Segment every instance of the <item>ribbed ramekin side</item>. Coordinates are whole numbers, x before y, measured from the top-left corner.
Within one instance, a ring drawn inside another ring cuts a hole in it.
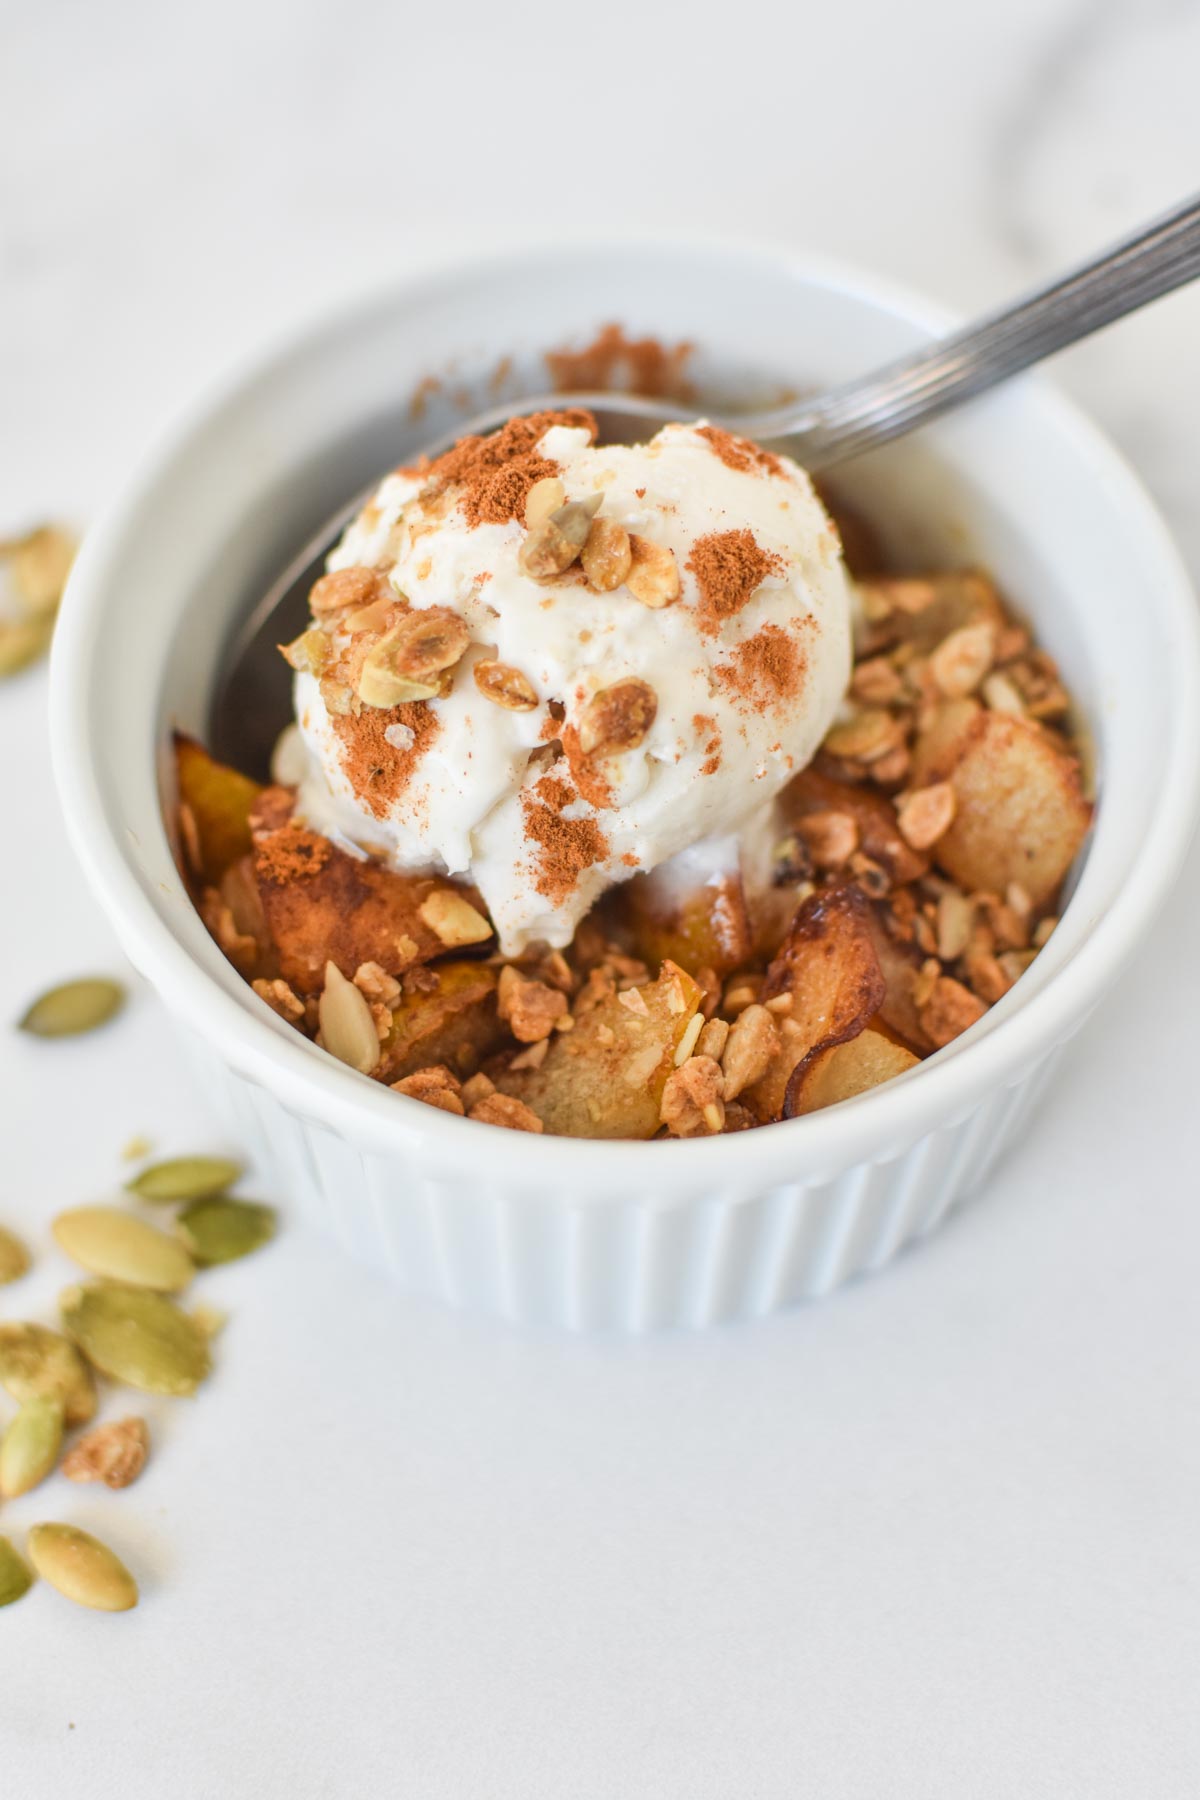
[[[826,1295],[854,1278],[883,1268],[906,1246],[931,1232],[955,1204],[980,1185],[1021,1127],[1044,1087],[1052,1054],[1024,1072],[1022,1079],[884,1159],[857,1163],[824,1179],[803,1180],[761,1191],[739,1186],[664,1203],[652,1190],[574,1199],[488,1179],[447,1180],[359,1147],[287,1109],[274,1095],[231,1069],[190,1032],[187,1039],[208,1091],[220,1099],[233,1129],[297,1211],[362,1263],[378,1268],[404,1289],[517,1324],[632,1333],[707,1326],[759,1317]]]

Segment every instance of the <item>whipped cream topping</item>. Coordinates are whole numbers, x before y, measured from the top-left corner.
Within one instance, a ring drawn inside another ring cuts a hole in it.
[[[387,476],[329,558],[329,570],[376,570],[405,612],[448,608],[465,623],[470,642],[434,697],[386,707],[364,705],[343,686],[373,640],[371,613],[317,620],[330,635],[333,662],[297,673],[294,708],[308,757],[298,805],[313,826],[405,870],[438,870],[472,879],[489,908],[505,955],[539,940],[561,948],[603,889],[715,837],[736,833],[816,751],[845,693],[851,662],[850,596],[836,532],[803,470],[704,426],[668,425],[647,445],[597,447],[587,424],[553,415],[535,442],[524,446],[526,477],[557,477],[567,502],[601,498],[596,517],[672,554],[679,592],[665,604],[647,604],[625,583],[596,592],[579,563],[540,581],[522,568],[525,491],[514,477],[507,502],[503,460],[483,501],[452,461]],[[627,707],[632,693],[640,706],[630,748],[597,741],[596,718]],[[489,663],[518,674],[519,709],[488,697]]]

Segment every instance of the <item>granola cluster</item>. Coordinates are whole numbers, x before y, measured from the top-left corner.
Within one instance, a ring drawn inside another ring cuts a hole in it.
[[[907,1070],[972,1027],[1022,976],[1054,931],[1062,884],[1091,822],[1069,699],[1052,659],[1009,612],[988,576],[967,570],[917,576],[859,575],[856,660],[846,704],[813,762],[781,792],[768,891],[747,894],[736,872],[682,897],[641,876],[612,890],[582,922],[569,949],[500,957],[479,895],[449,881],[409,877],[352,857],[296,820],[287,789],[259,789],[185,739],[179,742],[179,840],[201,914],[219,946],[279,1019],[399,1094],[461,1117],[523,1131],[598,1137],[708,1136],[750,1129],[836,1103]],[[375,646],[354,677],[362,703],[392,707],[432,692],[465,649],[454,616],[404,615],[357,570],[341,570],[314,590],[314,608],[359,621]],[[672,603],[679,573],[542,476],[528,488],[524,556],[530,574],[545,580],[578,562],[597,589],[626,581],[648,607]],[[579,726],[583,754],[637,742],[653,718],[654,693],[630,680],[595,696]],[[485,660],[473,672],[481,692],[508,709],[531,704],[521,670]]]

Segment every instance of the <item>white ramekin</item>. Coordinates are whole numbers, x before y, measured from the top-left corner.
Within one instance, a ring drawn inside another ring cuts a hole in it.
[[[696,363],[803,384],[853,375],[949,323],[943,315],[877,282],[783,253],[717,245],[612,245],[531,251],[412,282],[331,320],[235,380],[154,450],[122,500],[90,534],[71,581],[53,654],[53,752],[63,807],[87,877],[127,950],[189,1036],[205,1084],[290,1200],[359,1257],[386,1268],[401,1285],[513,1320],[632,1331],[761,1316],[885,1264],[984,1179],[1043,1089],[1049,1065],[1142,938],[1180,865],[1196,813],[1200,764],[1200,638],[1187,579],[1165,529],[1132,474],[1088,423],[1040,384],[1026,381],[855,467],[848,485],[891,521],[896,546],[913,559],[979,560],[995,571],[1059,659],[1094,728],[1100,796],[1096,825],[1065,919],[1031,971],[970,1033],[904,1078],[839,1108],[753,1133],[693,1142],[587,1143],[494,1130],[403,1099],[336,1064],[272,1015],[217,952],[183,892],[163,827],[160,792],[171,725],[202,731],[213,663],[235,618],[330,509],[443,423],[447,409],[486,400],[488,377],[509,357],[512,384],[544,385],[539,355],[618,319],[631,333],[696,343]],[[408,402],[427,376],[448,378],[419,422]]]

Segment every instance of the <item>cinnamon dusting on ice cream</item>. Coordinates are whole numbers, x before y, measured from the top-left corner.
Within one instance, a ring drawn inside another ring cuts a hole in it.
[[[523,519],[526,499],[535,482],[558,474],[558,463],[539,454],[537,446],[546,432],[556,426],[588,430],[590,442],[596,438],[596,424],[591,415],[580,409],[565,409],[560,412],[547,411],[509,421],[500,431],[486,437],[467,437],[431,463],[417,471],[436,484],[461,487],[461,502],[469,525],[500,524]]]
[[[573,892],[582,872],[608,857],[610,844],[595,821],[587,818],[569,819],[563,816],[563,807],[573,797],[568,784],[553,776],[544,776],[530,789],[524,790],[521,796],[526,842],[537,851],[532,880],[536,890],[554,904],[559,904]]]
[[[387,818],[409,784],[419,762],[440,731],[439,719],[426,701],[414,701],[388,709],[363,708],[360,713],[333,717],[332,723],[341,744],[341,766],[363,806],[377,819]]]
[[[718,664],[714,672],[715,678],[721,687],[741,701],[757,706],[793,699],[801,691],[808,661],[795,638],[776,624],[766,623],[755,635],[735,647],[729,660]]]
[[[780,556],[762,549],[751,531],[743,528],[703,536],[696,540],[686,566],[695,576],[701,594],[697,615],[702,628],[711,635],[718,633],[725,621],[741,611],[767,577],[782,572],[783,564]]]
[[[736,471],[751,473],[755,472],[776,475],[783,474],[783,465],[777,456],[747,439],[736,436],[717,426],[704,425],[697,428],[697,435],[705,439],[715,455],[727,466]]]

